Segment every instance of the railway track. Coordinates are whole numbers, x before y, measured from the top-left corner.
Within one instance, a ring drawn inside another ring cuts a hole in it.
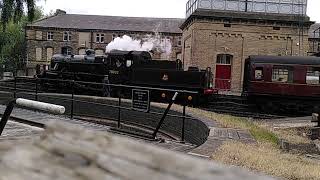
[[[286,118],[290,115],[274,114],[268,114],[259,112],[255,106],[247,103],[247,101],[245,97],[237,96],[228,96],[220,95],[222,96],[217,96],[213,99],[205,106],[201,107],[201,109],[222,114],[226,114],[239,117],[245,117],[257,119],[279,119]]]
[[[226,109],[229,107],[224,107],[224,109],[222,108],[201,108],[204,110],[214,112],[221,114],[226,114],[239,117],[245,117],[257,119],[276,119],[287,118],[287,116],[273,115],[269,114],[265,114],[256,112],[240,111],[236,109]]]

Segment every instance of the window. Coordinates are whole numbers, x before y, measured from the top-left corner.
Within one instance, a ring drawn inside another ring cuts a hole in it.
[[[255,70],[255,79],[258,80],[262,80],[263,78],[263,67],[257,67]]]
[[[98,34],[100,33],[96,34],[96,43],[104,43],[104,34]]]
[[[61,52],[63,55],[72,55],[72,48],[70,47],[62,47]]]
[[[82,48],[80,50],[79,48],[78,54],[81,55],[85,55],[86,54],[85,51],[87,49]]]
[[[98,55],[104,55],[104,50],[98,49],[99,50],[95,50],[95,54]]]
[[[47,61],[50,61],[53,55],[53,48],[47,48],[46,52],[47,50]]]
[[[217,59],[216,63],[219,64],[224,64],[231,65],[231,62],[233,58],[233,56],[228,54],[219,54],[217,55]]]
[[[181,46],[182,44],[182,37],[179,37],[178,40],[178,46]]]
[[[119,35],[113,34],[112,36],[112,40],[116,39],[118,36]]]
[[[47,32],[47,40],[53,40],[53,32]]]
[[[224,27],[231,27],[231,24],[224,24]]]
[[[293,82],[293,71],[291,67],[279,66],[274,66],[272,72],[272,81],[275,82],[282,82],[284,83]]]
[[[316,68],[312,67],[308,69],[306,76],[306,83],[309,84],[320,84],[320,67]]]
[[[42,59],[42,48],[36,48],[36,59],[37,61],[41,61]]]
[[[42,31],[36,31],[36,40],[42,40]]]
[[[63,41],[71,41],[71,32],[67,31],[65,31],[63,37]]]

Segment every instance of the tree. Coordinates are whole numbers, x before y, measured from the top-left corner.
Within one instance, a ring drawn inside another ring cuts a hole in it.
[[[26,5],[27,9],[27,16],[29,21],[30,21],[34,20],[35,16],[35,9],[36,11],[35,5],[35,1],[37,0],[0,0],[1,21],[3,31],[5,30],[8,24],[12,19],[16,22],[21,19],[24,14],[24,8]]]
[[[26,44],[25,33],[25,27],[28,21],[28,18],[26,14],[23,14],[19,21],[14,21],[12,18],[8,23],[7,21],[6,28],[2,31],[0,31],[0,74],[2,70],[3,71],[9,71],[14,72],[18,69],[19,69],[23,68],[24,64],[23,64],[25,57]],[[36,7],[35,10],[34,15],[34,19],[36,20],[41,18],[44,17],[43,12],[41,8]],[[1,25],[0,23],[0,27],[1,29]]]

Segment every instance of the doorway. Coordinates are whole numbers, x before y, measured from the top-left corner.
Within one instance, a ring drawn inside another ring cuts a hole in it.
[[[231,67],[233,56],[229,54],[219,54],[217,55],[216,66],[215,83],[215,87],[220,90],[230,90],[231,88]]]

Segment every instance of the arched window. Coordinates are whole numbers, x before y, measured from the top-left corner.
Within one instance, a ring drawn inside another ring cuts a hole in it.
[[[62,47],[61,49],[61,53],[65,55],[71,55],[72,53],[72,48],[70,47]]]
[[[218,64],[222,64],[231,65],[232,59],[233,59],[233,55],[227,54],[219,54],[217,55],[217,59],[216,63]]]

